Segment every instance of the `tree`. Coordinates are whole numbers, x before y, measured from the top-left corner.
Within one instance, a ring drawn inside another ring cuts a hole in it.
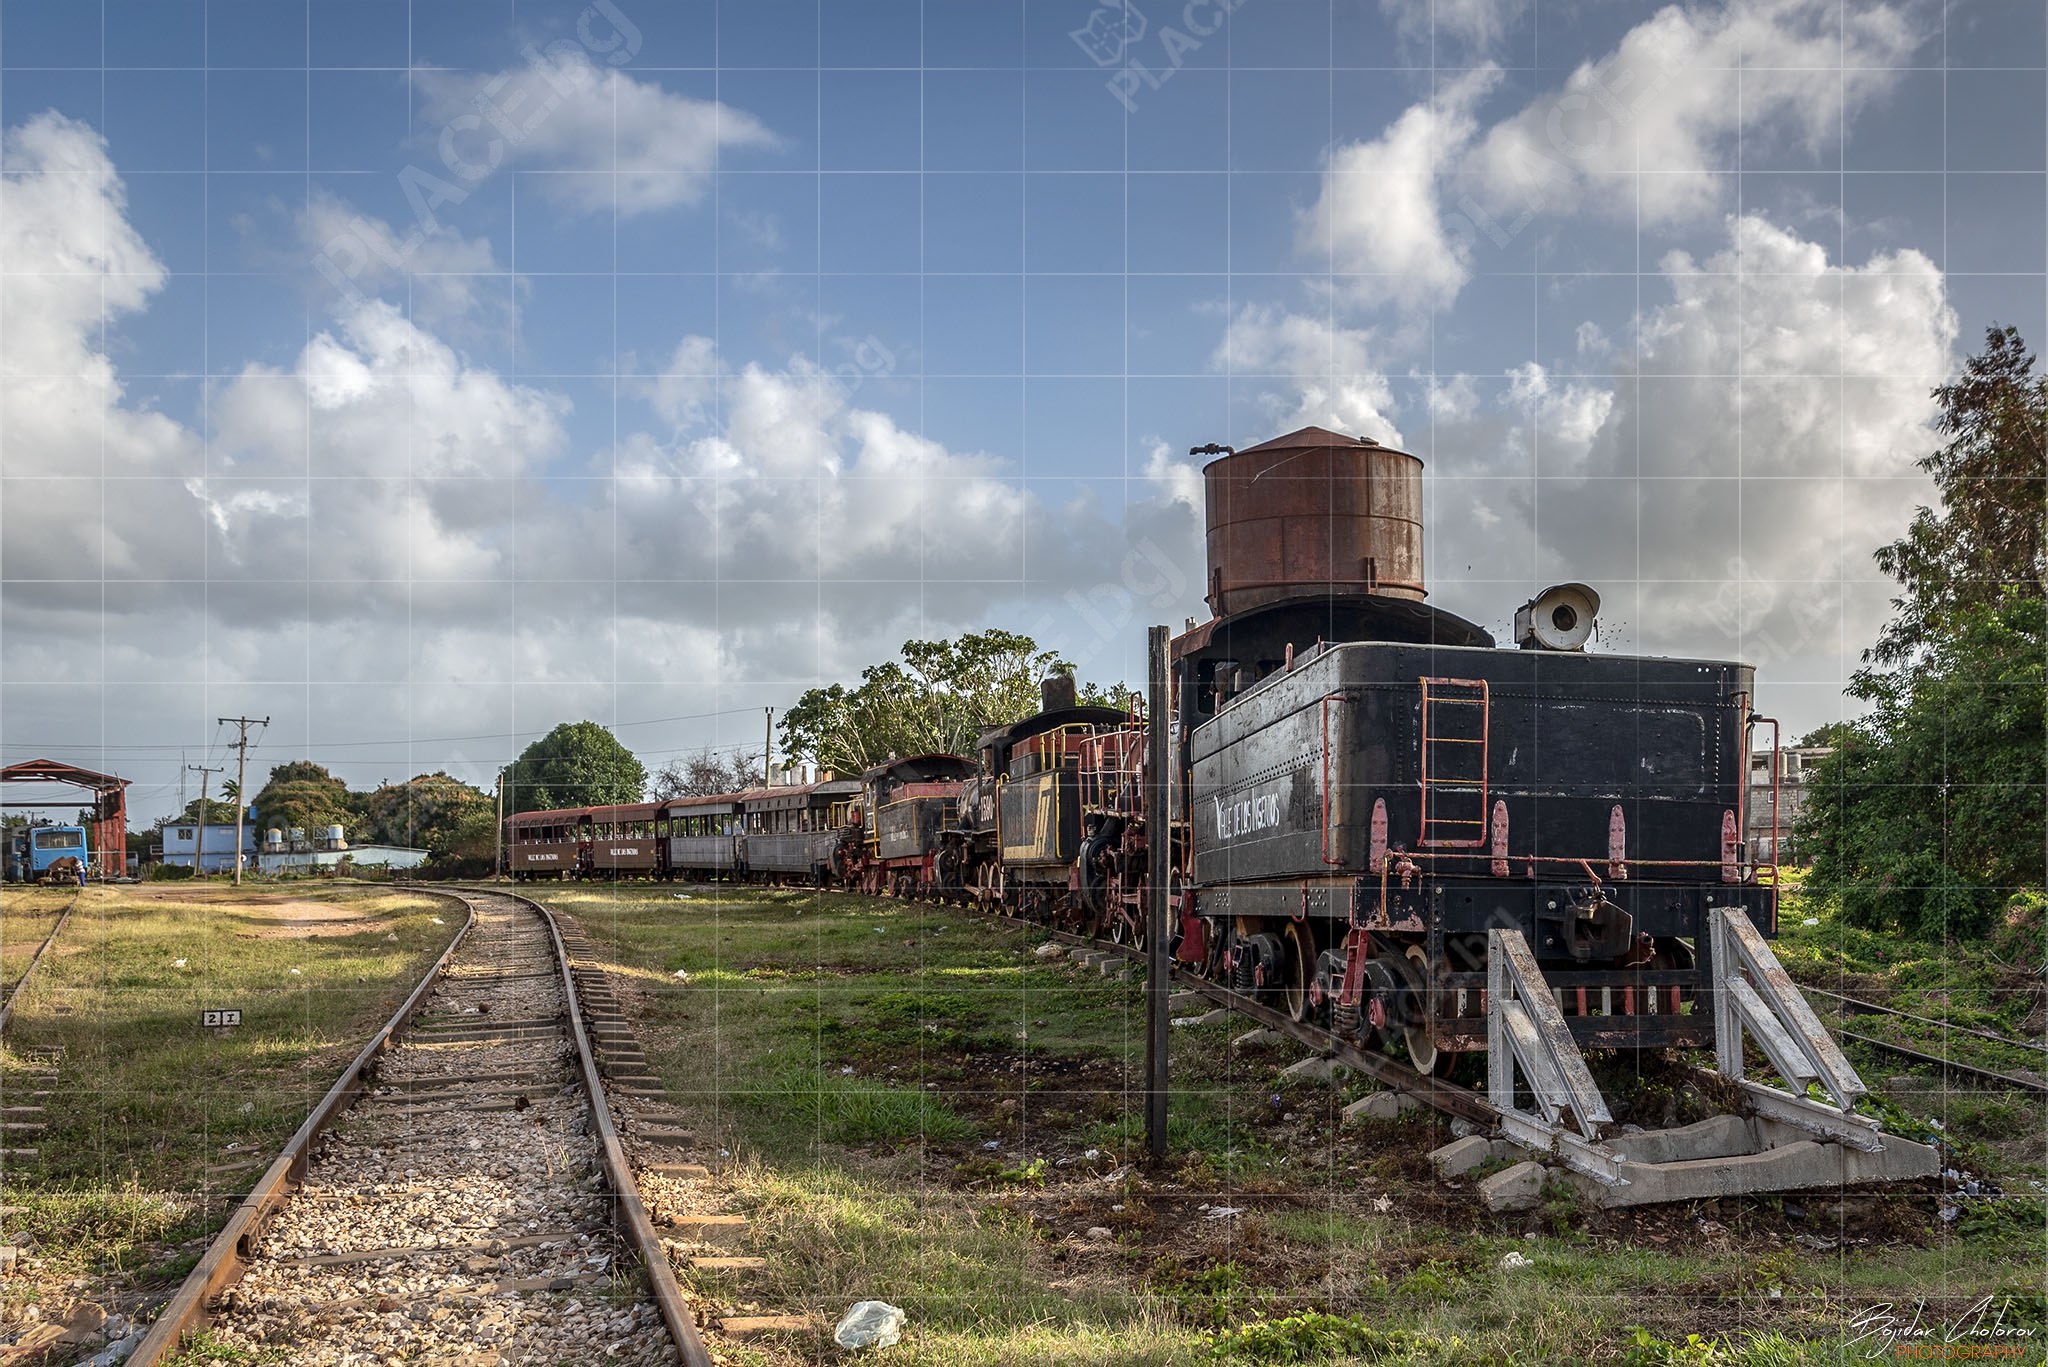
[[[1894,613],[1847,691],[1872,706],[1866,717],[1845,727],[1826,728],[1837,748],[1813,773],[1793,846],[1815,860],[1808,887],[1838,901],[1846,921],[1923,937],[1971,937],[1984,931],[2004,894],[2043,885],[2048,729],[2044,724],[2044,648],[2048,648],[2048,579],[2044,579],[2044,427],[2048,427],[2048,389],[2015,329],[1995,327],[1957,380],[1933,391],[1941,409],[1936,425],[1948,442],[1919,463],[1933,475],[1942,508],[1920,508],[1905,537],[1877,551],[1877,563],[1903,586]]]
[[[2048,777],[2048,727],[2044,727],[2044,651],[2048,651],[2041,602],[2013,591],[1996,604],[1961,606],[1945,612],[1914,670],[1859,672],[1849,691],[1873,706],[1815,771],[1795,836],[1796,848],[1814,859],[1808,887],[1838,899],[1844,919],[1852,924],[1932,939],[1973,937],[1984,933],[2007,893],[2043,886],[2043,846],[2048,840],[2042,797]]]
[[[561,724],[526,748],[505,774],[506,811],[513,812],[640,802],[648,781],[644,767],[608,730],[593,721]]]
[[[1073,673],[1073,665],[1051,651],[1041,651],[1032,638],[996,628],[950,640],[905,642],[898,660],[864,668],[860,685],[851,689],[839,684],[807,691],[782,717],[782,738],[788,756],[854,775],[885,761],[923,753],[972,754],[983,731],[1031,716],[1040,708],[1039,682],[1050,673]],[[1111,697],[1128,691],[1116,686],[1114,694],[1093,688],[1084,691],[1083,700],[1118,705]]]
[[[452,852],[466,823],[481,815],[487,839],[495,818],[495,798],[438,770],[399,784],[382,786],[364,799],[358,837],[362,842],[428,849],[436,858]]]
[[[322,766],[302,759],[274,767],[264,788],[258,793],[252,805],[260,822],[267,827],[287,831],[298,828],[315,837],[334,824],[352,828],[359,813],[361,798]]]
[[[1848,722],[1831,722],[1823,725],[1807,733],[1795,742],[1795,748],[1839,748],[1849,742],[1855,735],[1854,723]]]
[[[651,796],[655,801],[666,801],[678,797],[730,793],[761,786],[765,782],[764,751],[741,748],[730,753],[707,747],[687,756],[670,760],[654,777]]]
[[[233,827],[236,819],[236,809],[234,804],[219,799],[207,798],[205,804],[206,809],[205,824],[212,826]],[[181,812],[161,819],[154,826],[160,832],[164,826],[196,825],[200,818],[201,799],[193,797]]]
[[[1933,476],[1942,510],[1920,507],[1905,536],[1877,551],[1878,566],[1901,583],[1904,591],[1892,602],[1896,613],[1867,657],[1887,668],[1904,665],[1933,643],[1949,616],[1970,606],[2000,603],[2011,590],[2023,601],[2048,599],[2048,562],[2044,562],[2044,494],[2048,494],[2048,465],[2044,465],[2044,436],[2048,436],[2048,379],[2035,374],[2035,360],[2014,327],[1989,328],[1984,352],[1967,360],[1962,377],[1933,391],[1941,409],[1935,426],[1949,441],[1918,463]]]

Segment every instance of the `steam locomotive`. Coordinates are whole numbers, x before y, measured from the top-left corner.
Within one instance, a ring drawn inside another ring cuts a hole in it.
[[[1171,642],[1167,718],[1078,704],[1070,677],[1047,680],[1039,713],[981,736],[976,757],[912,756],[849,779],[636,806],[518,815],[506,822],[508,869],[515,875],[795,878],[885,894],[970,902],[1129,943],[1143,940],[1149,880],[1168,879],[1178,963],[1344,1036],[1403,1048],[1418,1071],[1445,1071],[1460,1052],[1486,1049],[1489,931],[1519,930],[1579,1047],[1711,1046],[1713,1014],[1683,1009],[1710,987],[1708,909],[1739,907],[1766,937],[1776,931],[1776,868],[1753,859],[1742,838],[1754,715],[1752,669],[1739,663],[1588,653],[1600,600],[1583,584],[1558,585],[1521,606],[1509,649],[1478,626],[1424,601],[1421,460],[1373,441],[1309,427],[1242,451],[1210,446],[1206,470],[1209,619]],[[1150,849],[1145,805],[1148,725],[1170,727],[1170,847]]]

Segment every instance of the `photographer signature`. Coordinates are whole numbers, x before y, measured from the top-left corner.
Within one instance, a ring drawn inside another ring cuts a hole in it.
[[[1876,1341],[1865,1357],[1878,1358],[1900,1342],[1917,1341],[1948,1342],[1961,1339],[2009,1341],[2035,1338],[2036,1329],[2005,1323],[2011,1300],[1987,1295],[1947,1322],[1929,1318],[1925,1302],[1916,1302],[1904,1312],[1892,1302],[1868,1307],[1847,1325],[1855,1333],[1844,1346]]]

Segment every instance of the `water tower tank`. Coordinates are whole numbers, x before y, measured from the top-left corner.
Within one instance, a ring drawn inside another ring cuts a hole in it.
[[[1214,461],[1204,468],[1207,502],[1208,603],[1218,617],[1282,600],[1312,594],[1371,594],[1418,601],[1424,598],[1421,460],[1373,441],[1310,426]]]

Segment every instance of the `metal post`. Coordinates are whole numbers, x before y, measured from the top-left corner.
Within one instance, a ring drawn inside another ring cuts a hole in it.
[[[504,870],[503,828],[504,816],[503,794],[505,767],[501,766],[497,772],[496,785],[496,810],[497,818],[494,828],[494,856],[492,876],[495,880]]]
[[[1154,1162],[1163,1161],[1167,1153],[1169,1065],[1168,1055],[1172,857],[1168,685],[1168,627],[1155,625],[1148,630],[1148,717],[1146,775],[1147,911],[1146,1048],[1147,1094],[1146,1125],[1148,1153]]]

